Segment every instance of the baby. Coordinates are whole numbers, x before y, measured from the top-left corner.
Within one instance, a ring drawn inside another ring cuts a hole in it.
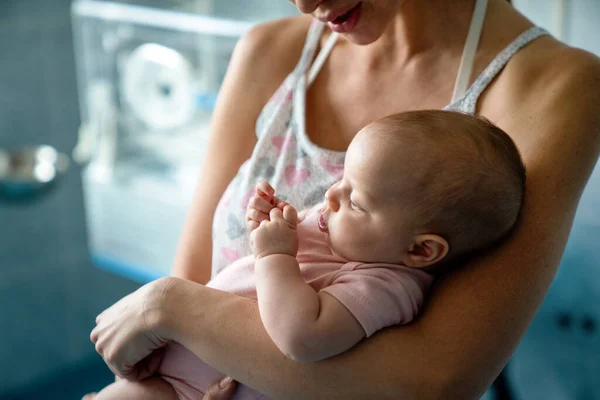
[[[324,359],[348,350],[364,338],[387,326],[407,323],[415,318],[435,273],[442,272],[499,243],[509,235],[516,223],[524,198],[525,170],[516,147],[508,135],[486,120],[460,113],[429,110],[396,114],[369,124],[356,135],[347,150],[343,179],[327,190],[324,203],[299,214],[293,206],[279,200],[273,188],[265,182],[259,183],[247,209],[247,222],[253,254],[235,262],[214,278],[208,286],[256,299],[266,331],[284,355],[299,362],[310,362]],[[178,343],[170,343],[166,348],[159,372],[160,380],[153,379],[151,391],[139,389],[145,384],[118,381],[98,394],[95,400],[116,399],[201,399],[209,386],[223,376]],[[234,399],[267,399],[264,395],[240,384]]]

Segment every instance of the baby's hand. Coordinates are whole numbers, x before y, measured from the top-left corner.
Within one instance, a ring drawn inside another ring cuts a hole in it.
[[[262,221],[257,229],[252,230],[250,237],[250,243],[254,254],[257,259],[270,255],[277,254],[287,254],[296,257],[298,248],[298,242],[296,229],[297,225],[297,210],[292,206],[287,204],[283,207],[283,211],[277,207],[273,207],[269,214],[269,218]]]
[[[246,214],[246,226],[249,232],[251,232],[257,228],[262,221],[269,220],[269,214],[273,208],[277,207],[282,210],[287,203],[284,202],[274,196],[274,189],[266,181],[262,181],[257,184],[255,193],[249,201]]]

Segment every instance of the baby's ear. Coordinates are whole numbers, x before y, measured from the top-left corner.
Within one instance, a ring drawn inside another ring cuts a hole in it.
[[[409,267],[418,268],[424,268],[440,262],[447,254],[449,250],[449,246],[447,241],[439,235],[429,234],[422,234],[414,236],[412,243],[407,252],[403,263]]]

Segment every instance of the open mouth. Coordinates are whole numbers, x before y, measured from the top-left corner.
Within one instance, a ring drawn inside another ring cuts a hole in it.
[[[335,20],[331,21],[331,23],[336,24],[341,24],[347,21],[358,8],[359,7],[361,3],[358,3],[358,4],[347,12],[337,17]]]
[[[324,216],[322,211],[321,210],[318,221],[318,227],[321,232],[328,233],[328,227],[327,222]]]

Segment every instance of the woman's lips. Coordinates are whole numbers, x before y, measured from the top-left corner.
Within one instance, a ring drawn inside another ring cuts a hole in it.
[[[328,25],[332,31],[340,33],[347,33],[352,31],[358,23],[361,15],[362,1],[345,14],[339,17],[332,21],[328,21]]]
[[[321,232],[328,233],[328,227],[327,222],[323,214],[323,211],[321,211],[319,216],[318,223],[318,227]]]

